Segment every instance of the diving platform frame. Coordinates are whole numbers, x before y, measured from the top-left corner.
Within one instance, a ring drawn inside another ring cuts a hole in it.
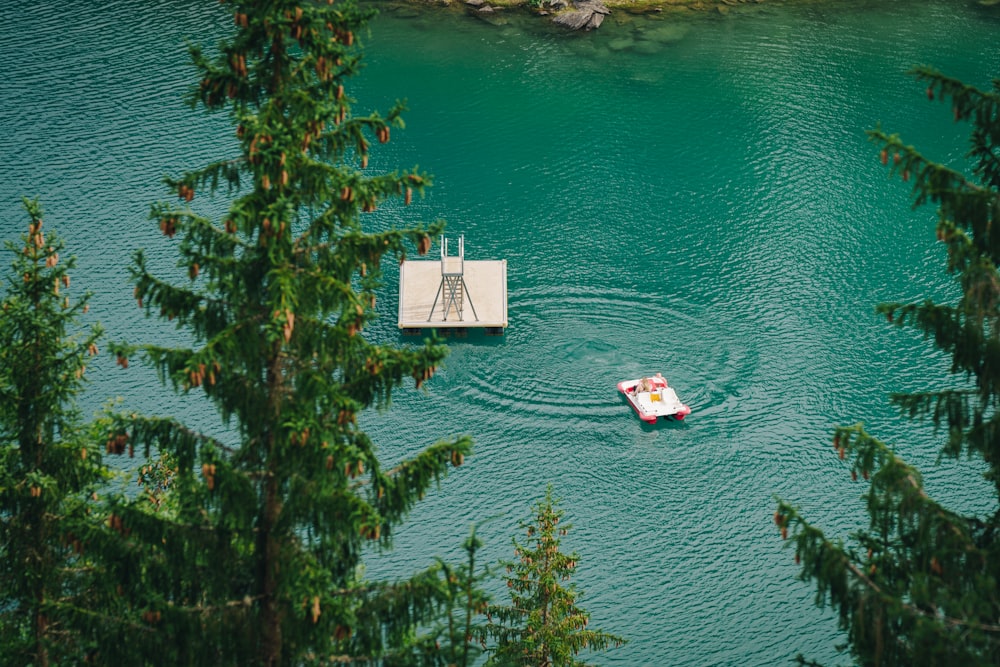
[[[458,238],[458,255],[449,255],[449,240],[442,236],[440,261],[419,260],[402,262],[400,266],[399,327],[406,333],[415,333],[424,328],[451,329],[483,328],[488,334],[501,334],[508,324],[507,311],[507,289],[506,260],[465,260],[464,235]]]

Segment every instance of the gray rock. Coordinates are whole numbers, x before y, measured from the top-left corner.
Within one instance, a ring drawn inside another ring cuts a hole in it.
[[[576,10],[562,12],[552,20],[557,24],[573,30],[589,30],[598,28],[603,21],[605,16],[610,14],[610,10],[599,0],[585,0],[575,4]]]

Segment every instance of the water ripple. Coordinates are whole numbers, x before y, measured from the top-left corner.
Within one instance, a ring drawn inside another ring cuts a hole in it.
[[[844,536],[864,521],[860,491],[829,446],[830,426],[863,420],[920,466],[933,466],[937,448],[930,430],[901,421],[884,401],[888,391],[923,388],[948,367],[919,337],[892,331],[871,313],[874,301],[955,295],[932,234],[933,212],[911,213],[905,190],[888,181],[862,131],[880,121],[950,162],[961,161],[960,129],[926,120],[931,112],[901,73],[914,62],[931,62],[973,83],[987,81],[1000,67],[992,28],[980,14],[945,3],[843,3],[787,9],[767,2],[689,21],[619,15],[591,34],[566,36],[529,17],[500,16],[501,26],[412,7],[391,9],[372,28],[363,76],[349,83],[360,110],[383,110],[398,96],[408,98],[407,128],[372,156],[373,174],[418,164],[435,174],[435,188],[409,208],[384,206],[364,221],[378,230],[423,219],[445,218],[449,234],[464,234],[470,259],[508,259],[510,327],[500,339],[450,337],[451,356],[424,389],[400,388],[390,410],[361,416],[388,465],[443,437],[472,433],[477,453],[425,500],[396,535],[396,550],[368,562],[370,572],[395,576],[457,550],[471,522],[500,515],[482,529],[485,562],[511,556],[509,538],[551,481],[575,526],[565,542],[581,554],[578,582],[595,625],[628,636],[631,643],[594,660],[617,665],[773,665],[798,654],[835,663],[836,621],[812,607],[812,591],[794,579],[796,568],[769,525],[774,493],[793,500],[830,533]],[[183,342],[181,333],[146,320],[132,302],[127,269],[131,252],[142,246],[159,273],[180,278],[175,247],[146,218],[150,203],[166,196],[160,178],[232,153],[234,140],[224,117],[192,115],[181,100],[192,78],[183,38],[211,46],[231,20],[218,5],[164,0],[154,10],[134,11],[133,3],[69,1],[24,9],[15,3],[0,4],[0,57],[6,65],[0,117],[2,236],[12,238],[27,222],[17,208],[21,195],[42,195],[48,225],[62,231],[81,261],[72,286],[96,290],[93,312],[115,340]],[[138,408],[183,415],[208,430],[219,425],[196,397],[173,398],[138,364],[123,372],[108,361],[92,365],[88,409],[117,394]],[[615,389],[617,381],[660,371],[694,411],[684,422],[642,424]],[[983,507],[976,466],[958,462],[926,472],[928,487],[965,507]],[[385,317],[368,335],[396,343],[394,267],[386,267]],[[199,212],[213,212],[224,204],[198,196]]]

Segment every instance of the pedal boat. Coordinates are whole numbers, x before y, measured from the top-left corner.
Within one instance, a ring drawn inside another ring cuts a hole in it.
[[[625,397],[636,412],[640,419],[648,423],[655,423],[658,418],[682,420],[692,411],[688,406],[681,402],[673,388],[669,387],[665,378],[658,374],[653,377],[647,378],[652,384],[652,391],[637,391],[642,378],[631,380],[622,381],[617,384],[617,388]]]

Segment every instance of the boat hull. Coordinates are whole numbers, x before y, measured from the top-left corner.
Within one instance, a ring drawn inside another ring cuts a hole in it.
[[[627,400],[641,420],[648,423],[654,423],[659,419],[667,419],[682,420],[691,413],[691,408],[679,400],[674,389],[668,386],[667,381],[657,373],[657,377],[645,378],[649,385],[640,386],[643,378],[622,381],[617,384],[618,390]]]

